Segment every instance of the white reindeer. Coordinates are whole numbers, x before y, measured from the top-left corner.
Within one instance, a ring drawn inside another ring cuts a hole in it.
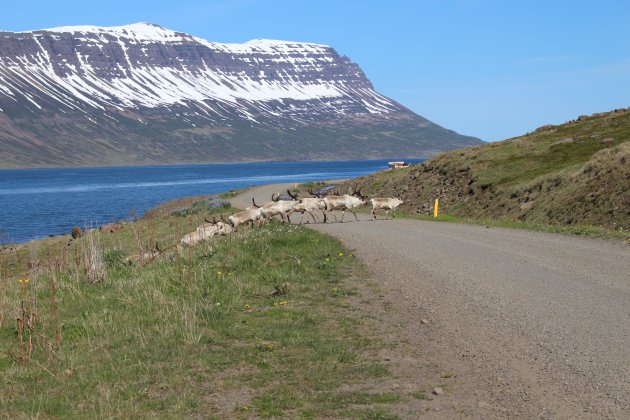
[[[225,222],[217,221],[213,216],[213,221],[211,222],[206,219],[206,223],[200,226],[194,231],[184,236],[180,242],[181,243],[190,246],[207,240],[216,235],[225,235],[230,233],[234,230],[231,225]]]
[[[259,206],[252,197],[252,202],[254,206],[260,210],[265,220],[270,220],[273,216],[280,215],[283,222],[291,223],[290,218],[289,212],[295,204],[299,203],[303,200],[297,196],[294,200],[291,196],[291,200],[280,200],[280,196],[279,192],[277,197],[273,193],[271,199],[273,201],[265,203],[261,206]]]
[[[403,201],[397,198],[371,198],[370,201],[372,205],[371,215],[372,217],[372,221],[376,220],[376,211],[380,209],[385,209],[386,213],[385,221],[388,217],[388,213],[390,210],[394,212],[397,207],[403,203]],[[392,217],[395,218],[395,212]]]
[[[355,217],[355,221],[359,221],[357,216],[353,209],[366,204],[367,197],[361,195],[360,190],[354,190],[353,195],[346,194],[342,196],[336,195],[328,195],[323,199],[326,204],[326,211],[332,213],[336,221],[339,221],[335,215],[334,210],[342,210],[342,214],[341,223],[345,215],[345,210],[349,210]]]
[[[301,216],[299,224],[302,224],[305,213],[306,213],[310,216],[314,223],[320,222],[315,212],[318,210],[322,211],[324,216],[324,224],[326,221],[326,203],[321,197],[316,196],[314,197],[301,198],[301,202],[295,203],[287,215],[289,215],[295,212],[300,212]],[[292,199],[297,200],[299,196],[291,194],[291,193],[288,189],[287,192]]]
[[[237,231],[239,225],[244,224],[248,224],[252,225],[259,222],[263,218],[263,214],[260,208],[254,207],[234,214],[229,217],[228,220],[234,231]]]

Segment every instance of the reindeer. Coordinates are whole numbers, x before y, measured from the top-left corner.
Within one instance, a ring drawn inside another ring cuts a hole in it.
[[[259,222],[263,215],[261,208],[254,207],[243,211],[236,213],[232,215],[228,218],[229,223],[235,232],[237,230],[239,225],[246,223],[252,225]]]
[[[221,235],[223,236],[234,231],[231,225],[224,221],[217,221],[214,215],[212,221],[205,219],[206,223],[200,226],[194,231],[184,236],[179,243],[191,246],[209,239],[216,235]]]
[[[366,204],[366,196],[361,195],[360,189],[358,190],[353,189],[353,194],[351,195],[346,194],[342,196],[336,191],[334,196],[328,196],[323,199],[326,204],[326,211],[332,213],[336,221],[339,221],[335,215],[334,210],[342,209],[342,214],[341,223],[345,215],[345,210],[349,210],[355,216],[355,220],[359,221],[357,216],[353,209]]]
[[[403,201],[397,198],[372,198],[370,201],[372,205],[371,215],[372,217],[372,221],[376,220],[376,210],[381,209],[386,209],[386,216],[385,220],[387,220],[388,214],[390,210],[394,212],[397,207],[403,203]],[[395,218],[395,212],[392,217]]]
[[[302,224],[305,213],[308,213],[312,219],[314,223],[319,222],[319,219],[316,215],[315,211],[320,209],[323,213],[324,217],[324,224],[327,220],[326,215],[326,205],[323,199],[318,196],[314,194],[309,189],[309,191],[314,197],[301,198],[301,202],[295,203],[289,212],[288,216],[294,212],[301,212],[301,216],[299,224]],[[291,194],[288,189],[287,192],[292,199],[297,200],[299,196]]]
[[[144,265],[151,262],[166,250],[161,249],[158,243],[156,241],[154,250],[147,251],[143,251],[139,254],[131,255],[125,258],[124,261],[128,263],[131,262],[136,262],[140,263]]]
[[[302,202],[302,199],[296,196],[291,198],[290,200],[280,200],[281,196],[279,192],[276,197],[273,193],[271,197],[272,201],[259,206],[252,197],[252,201],[253,205],[260,210],[264,218],[267,220],[276,215],[280,215],[283,222],[291,223],[289,214],[287,214],[295,204]]]

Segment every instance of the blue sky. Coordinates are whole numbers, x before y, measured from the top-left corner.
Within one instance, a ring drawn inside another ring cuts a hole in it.
[[[630,106],[630,0],[595,1],[429,0],[405,1],[335,0],[183,0],[177,1],[111,0],[99,2],[61,0],[55,1],[1,0],[0,30],[20,31],[67,25],[93,25],[110,26],[145,21],[219,42],[243,42],[257,37],[322,43],[330,45],[359,64],[378,90],[423,116],[445,127],[490,141],[517,136],[544,124],[564,122],[580,115]]]

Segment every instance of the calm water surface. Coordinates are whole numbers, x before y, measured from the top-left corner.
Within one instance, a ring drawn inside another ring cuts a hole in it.
[[[282,182],[302,182],[357,177],[387,168],[387,160],[356,160],[349,161],[293,162],[278,162],[164,166],[7,170],[0,170],[0,243],[22,242],[51,235],[69,233],[73,226],[95,226],[127,218],[135,210],[140,216],[147,210],[163,202],[174,198],[217,193],[259,184]],[[423,161],[406,159],[413,164]]]

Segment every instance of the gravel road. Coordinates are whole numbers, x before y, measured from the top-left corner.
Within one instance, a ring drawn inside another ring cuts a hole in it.
[[[459,224],[408,220],[368,221],[365,213],[357,223],[351,214],[346,214],[346,223],[315,224],[310,227],[337,237],[361,259],[396,309],[392,316],[400,318],[408,341],[423,348],[432,361],[457,373],[457,382],[448,396],[451,410],[461,417],[496,418],[630,418],[630,246],[624,243],[535,232]],[[261,201],[268,200],[271,193],[286,189],[286,184],[257,187],[234,199],[233,205],[243,207],[252,196]]]

